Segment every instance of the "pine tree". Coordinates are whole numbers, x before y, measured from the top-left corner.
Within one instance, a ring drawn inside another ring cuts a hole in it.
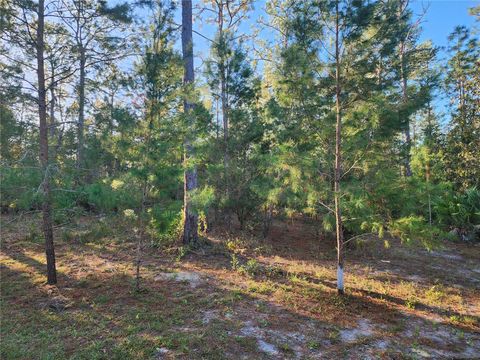
[[[53,240],[53,228],[51,214],[50,178],[47,121],[47,111],[46,96],[45,75],[44,56],[45,48],[44,36],[45,20],[45,4],[44,0],[39,0],[38,5],[36,32],[36,46],[37,68],[38,90],[38,101],[39,123],[40,132],[39,136],[40,146],[40,159],[44,178],[43,181],[43,194],[44,198],[42,203],[43,221],[43,228],[45,240],[45,247],[47,262],[47,282],[50,284],[56,284],[57,280],[54,245]]]
[[[197,170],[196,166],[193,162],[194,156],[192,143],[196,135],[192,133],[194,118],[194,105],[189,98],[191,94],[194,83],[194,71],[192,23],[192,0],[182,0],[182,50],[184,66],[184,83],[187,93],[184,102],[184,112],[188,126],[190,125],[185,136],[184,147],[184,164],[185,168],[184,177],[184,212],[183,243],[187,245],[195,245],[198,241],[198,216],[192,207],[191,200],[191,193],[198,187],[197,180]]]
[[[52,214],[51,175],[52,170],[49,158],[47,101],[47,83],[45,69],[46,39],[45,40],[46,22],[45,10],[47,6],[54,6],[54,3],[47,3],[43,0],[39,0],[37,4],[27,1],[21,1],[3,8],[8,22],[6,35],[12,47],[12,54],[16,50],[15,56],[7,56],[11,69],[18,68],[25,70],[13,71],[6,75],[19,82],[23,86],[28,85],[28,89],[36,104],[39,123],[38,144],[41,175],[41,182],[40,186],[42,198],[41,204],[43,221],[43,230],[47,263],[47,282],[52,285],[57,283],[56,263],[53,236]],[[32,82],[24,72],[35,72],[36,82]],[[16,15],[20,13],[25,15],[21,17]]]
[[[58,16],[69,29],[71,38],[74,45],[72,49],[78,63],[78,81],[77,85],[78,107],[77,136],[76,165],[78,169],[84,168],[85,124],[86,84],[88,77],[88,70],[96,67],[103,66],[113,61],[118,61],[129,54],[129,39],[126,35],[126,27],[132,20],[130,13],[130,6],[126,3],[118,4],[110,8],[105,1],[82,0],[69,0],[63,2],[57,12]]]
[[[230,117],[232,102],[231,98],[236,96],[230,94],[229,83],[233,77],[230,72],[232,71],[231,65],[235,60],[232,58],[239,55],[235,52],[236,44],[242,36],[237,36],[237,31],[241,23],[246,17],[252,2],[251,0],[238,1],[226,0],[216,0],[211,2],[208,8],[208,2],[203,10],[208,9],[210,13],[214,14],[214,20],[216,27],[216,35],[212,43],[211,56],[207,63],[207,72],[210,76],[210,80],[209,84],[214,98],[220,108],[223,134],[223,191],[228,202],[231,197],[231,182],[233,178],[230,169],[230,154],[231,146],[229,138],[230,136]],[[224,208],[228,228],[230,225],[230,210],[228,206]]]
[[[464,191],[469,187],[479,187],[480,169],[478,158],[480,151],[480,63],[480,47],[478,38],[471,34],[470,30],[465,27],[457,27],[449,38],[450,43],[449,50],[452,54],[447,65],[446,89],[451,99],[452,112],[449,126],[450,130],[447,136],[445,160],[447,168],[447,177]]]

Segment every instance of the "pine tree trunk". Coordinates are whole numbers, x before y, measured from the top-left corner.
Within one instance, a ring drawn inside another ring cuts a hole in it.
[[[81,47],[80,52],[80,60],[79,69],[80,73],[78,90],[79,102],[79,110],[77,128],[77,154],[76,163],[77,169],[83,168],[84,136],[84,124],[85,94],[85,70],[86,62],[85,49]]]
[[[272,218],[273,206],[269,204],[269,205],[264,207],[264,212],[263,225],[262,234],[264,239],[266,239],[269,233],[272,221]]]
[[[224,167],[224,177],[225,195],[228,201],[230,195],[229,172],[229,151],[228,147],[229,131],[229,123],[228,104],[226,78],[226,71],[227,73],[225,55],[223,54],[220,60],[219,66],[220,72],[220,83],[221,101],[222,105],[221,109],[222,113],[224,149],[223,159]],[[218,19],[219,39],[223,46],[225,46],[224,41],[224,12],[223,3],[218,4]],[[225,216],[227,228],[230,228],[231,222],[231,217],[230,210],[228,207]]]
[[[405,164],[405,176],[410,177],[412,174],[410,162],[411,139],[410,128],[410,121],[407,115],[406,121],[405,136],[406,153]],[[400,52],[401,70],[402,95],[402,100],[405,105],[408,101],[407,82],[405,65],[404,54],[404,43],[402,42],[400,46],[401,50]]]
[[[56,274],[55,255],[53,239],[53,231],[51,215],[51,207],[50,186],[48,162],[49,162],[48,149],[47,107],[46,102],[45,72],[44,67],[44,6],[44,0],[39,0],[38,5],[38,20],[36,37],[38,89],[39,128],[40,132],[39,138],[40,146],[40,152],[39,156],[43,175],[43,185],[42,183],[43,193],[42,209],[43,217],[43,227],[45,242],[45,246],[47,265],[47,280],[48,284],[57,284]]]
[[[193,149],[190,138],[192,134],[187,134],[184,144],[184,160],[185,164],[184,181],[184,221],[183,244],[194,244],[198,242],[198,217],[193,210],[191,206],[190,195],[191,191],[197,188],[197,171],[195,166],[188,164],[189,160],[193,157]],[[184,67],[184,86],[193,86],[194,80],[193,43],[192,24],[192,0],[182,0],[182,48]],[[189,102],[188,97],[184,100],[184,110],[189,126],[192,122],[191,118],[194,104]]]
[[[336,4],[335,39],[335,54],[336,70],[335,74],[336,92],[336,128],[335,159],[334,182],[334,193],[335,207],[336,229],[337,251],[337,290],[339,294],[343,294],[344,290],[343,271],[344,267],[343,236],[343,229],[340,204],[340,189],[341,167],[341,125],[342,127],[340,95],[341,97],[340,74],[340,62],[339,33],[340,29],[339,18],[339,5],[337,0]]]
[[[399,45],[399,50],[400,70],[402,94],[402,100],[405,105],[408,101],[407,76],[405,62],[405,47],[406,45],[404,40],[402,40]],[[408,115],[406,119],[406,128],[404,132],[405,136],[406,153],[405,162],[405,176],[409,178],[412,174],[410,162],[411,139],[410,130],[410,121]],[[403,0],[399,2],[398,16],[399,22],[406,9],[407,9],[409,0]]]
[[[228,122],[228,108],[226,92],[226,81],[224,72],[223,68],[221,76],[221,90],[222,112],[223,125],[224,147],[224,166],[225,188],[225,193],[228,200],[229,194],[229,175],[228,168],[229,164],[228,143],[228,139],[229,135],[228,130],[229,125]],[[229,216],[229,214],[226,215]]]
[[[52,75],[51,73],[52,82],[50,86],[50,105],[49,126],[49,133],[52,140],[55,136],[56,129],[55,120],[55,100],[56,102],[55,93],[55,85],[54,81],[55,77],[54,67],[52,63]]]

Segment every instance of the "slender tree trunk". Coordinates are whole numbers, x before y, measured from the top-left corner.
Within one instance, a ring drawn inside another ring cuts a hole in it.
[[[223,53],[219,63],[220,73],[220,84],[221,102],[222,104],[221,109],[222,113],[224,150],[223,156],[224,170],[224,175],[225,195],[228,201],[230,195],[229,182],[229,151],[228,147],[229,131],[229,112],[226,80],[226,61],[225,54]],[[226,45],[223,42],[225,41],[224,34],[224,5],[222,1],[218,6],[218,24],[219,38],[222,46]],[[230,228],[231,219],[230,210],[228,208],[225,217],[227,227]]]
[[[60,131],[56,126],[55,113],[55,104],[56,100],[55,91],[55,82],[52,81],[50,88],[50,93],[51,101],[50,99],[49,120],[49,130],[48,132],[51,140],[57,138],[57,146],[54,146],[53,149],[50,149],[50,156],[55,162],[57,158],[57,154],[59,147],[59,142],[61,136]],[[54,79],[54,70],[52,64],[52,79]],[[59,133],[58,138],[55,134]]]
[[[50,97],[51,97],[50,101],[49,130],[50,137],[53,139],[55,136],[56,129],[55,124],[55,100],[56,102],[55,93],[55,84],[53,80],[55,77],[54,67],[52,63],[52,72],[51,76],[52,78],[52,82],[50,86]]]
[[[399,52],[401,84],[402,92],[402,100],[405,105],[408,101],[407,76],[405,61],[405,56],[406,40],[402,40],[399,45]],[[408,116],[405,118],[406,123],[406,127],[404,133],[405,136],[406,154],[404,162],[405,162],[405,176],[409,178],[412,174],[410,162],[411,139],[410,130],[410,120]],[[409,0],[401,0],[398,5],[399,5],[398,14],[398,20],[401,21],[401,18],[408,7]]]
[[[220,123],[219,114],[220,113],[219,104],[220,98],[217,97],[216,100],[215,104],[216,118],[216,140],[218,144],[220,137],[219,131],[220,127]],[[214,218],[215,220],[211,222],[209,229],[213,229],[212,228],[213,223],[217,223],[219,219],[219,203],[216,201],[214,205]],[[215,177],[215,181],[216,185],[215,187],[216,191],[216,198],[220,198],[221,196],[220,192],[221,186],[221,181],[220,177]]]
[[[228,199],[229,193],[229,176],[228,167],[229,163],[228,144],[229,133],[228,130],[229,126],[228,111],[227,97],[226,92],[226,87],[225,70],[224,68],[225,64],[223,64],[223,68],[221,74],[221,90],[222,112],[223,125],[224,149],[224,167],[225,187],[226,195]]]
[[[273,206],[271,204],[264,206],[264,214],[263,225],[262,234],[264,239],[267,238],[267,237],[269,233],[272,221]]]
[[[195,244],[198,240],[198,217],[193,210],[191,206],[190,194],[192,190],[197,189],[197,171],[196,166],[189,164],[189,160],[193,157],[193,146],[191,145],[192,129],[189,129],[184,142],[184,160],[185,164],[184,179],[184,221],[183,244]],[[184,67],[184,86],[193,86],[194,80],[193,36],[192,31],[192,0],[182,0],[182,48]],[[189,101],[187,97],[184,101],[184,111],[189,125],[192,125],[192,112],[194,104]]]
[[[53,153],[53,158],[55,162],[57,159],[58,153],[62,145],[63,140],[63,136],[65,128],[65,127],[64,123],[60,129],[60,127],[56,128],[55,132],[56,134],[56,142],[55,147]],[[58,101],[59,105],[59,109],[60,123],[63,123],[63,115],[61,103],[61,91],[59,91],[58,96],[56,99]]]
[[[405,105],[408,101],[407,76],[405,66],[404,51],[405,53],[405,46],[404,42],[401,42],[400,47],[401,76],[402,96],[402,100]],[[410,177],[412,174],[410,162],[411,139],[410,128],[410,120],[408,115],[406,119],[405,138],[406,151],[405,164],[405,176]]]
[[[431,227],[432,223],[432,215],[431,198],[430,189],[431,167],[430,163],[431,149],[431,138],[432,134],[431,113],[431,106],[429,102],[428,107],[427,117],[428,121],[429,134],[428,136],[430,137],[428,146],[427,147],[427,156],[425,166],[425,177],[427,188],[428,203],[429,219],[429,223]]]
[[[114,105],[115,93],[112,91],[110,94],[110,102],[109,106],[110,108],[109,129],[109,134],[112,139],[114,136]],[[109,176],[114,176],[115,172],[115,163],[116,155],[113,159],[108,162],[108,172]]]
[[[432,209],[431,202],[430,183],[430,177],[431,173],[430,166],[430,160],[431,159],[427,158],[425,168],[426,166],[425,172],[426,170],[426,180],[427,190],[428,202],[429,220],[429,224],[431,227],[432,223]],[[427,155],[430,156],[430,153]]]
[[[79,69],[80,73],[78,89],[79,104],[79,108],[77,128],[77,154],[76,163],[77,169],[83,168],[84,144],[84,121],[85,117],[84,113],[85,105],[85,71],[86,61],[85,50],[82,46],[80,49],[80,58]]]
[[[140,217],[139,221],[140,227],[137,240],[136,259],[136,264],[135,289],[138,293],[141,290],[140,285],[141,278],[140,273],[142,260],[142,256],[143,240],[145,233],[144,231],[145,227],[144,221],[145,209],[145,205],[147,193],[147,189],[148,185],[147,180],[145,179],[142,187],[142,191],[141,210],[139,215]]]
[[[40,136],[39,140],[40,144],[40,154],[39,154],[43,176],[43,200],[42,204],[43,220],[43,228],[45,240],[45,248],[47,264],[47,280],[48,284],[57,284],[54,246],[53,239],[53,231],[51,215],[51,207],[50,186],[48,162],[49,162],[48,149],[47,109],[46,100],[45,74],[44,63],[44,6],[45,8],[44,0],[39,0],[38,5],[38,20],[36,37],[37,55],[38,96],[39,124]]]
[[[340,204],[340,189],[341,167],[341,130],[342,124],[340,96],[341,98],[340,73],[340,55],[339,34],[340,30],[339,17],[339,5],[337,0],[336,5],[335,36],[335,56],[336,70],[335,74],[336,92],[336,128],[335,159],[334,182],[334,193],[335,207],[336,229],[337,251],[337,290],[339,294],[344,294],[344,289],[343,272],[344,272],[343,229]]]
[[[229,148],[228,144],[229,140],[229,128],[228,107],[228,103],[226,89],[225,69],[223,69],[221,76],[221,87],[222,109],[223,128],[224,144],[224,152],[223,156],[224,168],[225,194],[227,201],[230,199],[229,158]],[[231,216],[230,207],[227,207],[225,218],[227,228],[230,229],[231,223]]]

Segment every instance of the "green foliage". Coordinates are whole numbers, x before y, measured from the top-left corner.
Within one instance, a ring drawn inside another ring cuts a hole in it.
[[[78,118],[80,106],[76,87],[65,85],[79,82],[76,74],[55,83],[55,77],[68,71],[53,53],[65,54],[65,60],[78,59],[80,45],[67,28],[46,19],[46,69],[52,92],[48,92],[49,175],[54,222],[63,224],[85,211],[135,213],[135,225],[142,224],[156,246],[177,240],[182,230],[183,171],[197,167],[198,188],[187,195],[205,227],[214,208],[219,219],[237,217],[227,225],[251,225],[252,230],[262,221],[266,233],[274,216],[282,219],[303,216],[317,219],[327,233],[335,232],[334,201],[334,180],[337,64],[341,91],[338,101],[341,116],[342,156],[339,199],[346,238],[366,233],[384,234],[387,230],[407,243],[418,242],[429,247],[447,231],[472,232],[480,222],[479,168],[480,134],[478,99],[480,83],[478,33],[464,26],[456,28],[449,39],[449,58],[443,66],[435,56],[437,51],[431,42],[420,43],[420,28],[414,25],[413,13],[398,1],[276,1],[267,3],[272,28],[279,29],[278,34],[257,43],[266,61],[258,68],[236,22],[248,18],[252,3],[212,5],[211,12],[223,6],[224,15],[237,17],[230,24],[218,29],[204,65],[204,87],[183,86],[183,60],[177,45],[176,2],[140,1],[146,22],[138,24],[132,37],[111,36],[110,29],[123,35],[132,20],[130,5],[87,1],[81,11],[91,14],[84,29],[91,38],[86,63],[103,56],[124,59],[130,52],[126,38],[140,55],[126,67],[118,61],[102,61],[87,68],[83,165],[75,167],[78,138],[76,126],[69,120]],[[5,16],[5,28],[12,41],[12,50],[1,47],[9,56],[2,63],[0,104],[1,170],[0,186],[2,212],[27,211],[41,209],[43,176],[38,165],[38,132],[35,96],[17,81],[37,66],[28,53],[18,61],[12,60],[31,44],[20,43],[28,34],[28,29],[15,29],[15,17]],[[451,100],[449,125],[445,128],[433,110],[435,87],[445,92]],[[335,57],[333,31],[338,18],[341,52]],[[255,273],[255,264],[231,264],[248,273]],[[408,127],[417,131],[409,144],[403,138]],[[185,116],[183,100],[195,103],[194,110]],[[183,161],[187,139],[195,155]],[[412,176],[405,176],[405,159],[411,158]],[[18,3],[31,13],[33,3]],[[14,14],[17,3],[5,9]]]
[[[108,178],[98,182],[84,186],[82,191],[84,194],[81,201],[85,201],[87,205],[97,211],[105,212],[118,211],[125,209],[135,208],[139,206],[141,199],[141,193],[140,186],[134,178],[130,176],[125,176],[118,179],[108,179]]]
[[[40,190],[41,176],[40,170],[35,166],[30,166],[20,166],[16,167],[2,166],[1,170],[0,181],[1,205],[2,209],[8,209],[11,211],[26,211],[40,208],[41,200],[42,199]]]
[[[440,229],[430,225],[421,217],[412,215],[413,216],[403,217],[392,221],[389,225],[389,231],[392,235],[400,238],[404,243],[409,244],[418,243],[428,249],[432,249],[438,243],[440,239],[445,238],[446,234]]]
[[[197,189],[191,193],[191,205],[194,211],[198,213],[206,213],[214,201],[214,188],[210,186],[206,186],[200,189]]]
[[[247,260],[243,265],[239,258],[235,253],[231,253],[231,266],[233,270],[237,271],[242,274],[250,276],[254,276],[258,274],[261,269],[261,267],[257,260],[252,258],[252,259]]]
[[[232,269],[236,271],[240,269],[241,265],[238,256],[234,253],[232,253],[231,256],[231,265]]]
[[[264,127],[260,117],[258,103],[261,81],[256,77],[252,67],[248,60],[247,53],[240,42],[236,41],[233,32],[218,32],[211,50],[211,58],[207,63],[207,81],[217,106],[222,110],[222,125],[218,124],[217,133],[222,126],[229,132],[223,137],[211,137],[212,146],[207,152],[205,160],[212,171],[207,179],[215,188],[215,206],[229,214],[236,214],[242,227],[257,209],[261,202],[253,188],[255,179],[259,171],[259,165],[258,161],[260,149],[257,144],[262,141]]]
[[[251,276],[253,276],[258,273],[259,269],[260,271],[260,266],[257,261],[256,259],[250,259],[242,266],[241,271]]]
[[[177,262],[182,260],[191,250],[189,246],[180,246],[179,248],[178,246],[176,260]]]
[[[107,239],[113,235],[113,230],[109,224],[105,221],[100,221],[90,225],[88,229],[77,228],[69,229],[65,229],[62,233],[62,240],[66,242],[76,242],[84,244],[91,243],[101,244]]]
[[[480,151],[480,93],[479,89],[480,77],[480,41],[476,33],[464,26],[458,26],[449,37],[449,49],[451,56],[446,67],[447,73],[445,84],[446,91],[451,99],[452,116],[450,122],[450,130],[446,136],[445,153],[446,172],[447,178],[462,190],[472,187],[480,187],[480,167],[478,163],[478,155]]]
[[[179,201],[170,203],[168,206],[155,205],[151,208],[147,210],[147,215],[149,219],[148,228],[147,230],[151,237],[153,245],[158,246],[165,244],[170,244],[179,239],[182,231],[182,221],[183,215],[181,210],[183,204]]]
[[[21,138],[26,129],[21,123],[16,122],[15,116],[11,109],[6,105],[3,104],[3,98],[0,102],[0,155],[3,161],[8,161],[19,157],[19,151],[21,151]]]
[[[480,225],[480,190],[475,188],[471,188],[462,193],[458,193],[451,191],[445,193],[444,196],[438,199],[433,206],[436,222],[441,226],[447,229],[457,228],[467,230],[471,230],[476,225]]]

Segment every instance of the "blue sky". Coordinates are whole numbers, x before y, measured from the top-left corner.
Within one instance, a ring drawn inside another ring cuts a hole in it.
[[[480,5],[480,1],[468,0],[441,0],[421,1],[417,0],[411,2],[411,7],[415,14],[421,14],[424,7],[428,7],[425,15],[423,25],[422,23],[423,30],[421,38],[424,40],[430,39],[436,46],[446,46],[448,36],[454,29],[458,25],[462,25],[471,26],[474,22],[474,17],[468,14],[468,8]]]
[[[445,60],[446,56],[446,48],[448,44],[448,37],[457,25],[463,25],[470,27],[474,24],[475,20],[473,16],[469,15],[468,9],[480,5],[480,1],[466,0],[436,0],[426,1],[414,0],[411,4],[411,8],[416,15],[422,14],[426,6],[427,10],[423,19],[421,38],[422,41],[431,40],[434,45],[443,47],[439,54],[439,60]],[[441,91],[438,91],[433,103],[438,116],[440,117],[440,121],[445,126],[449,119],[448,112],[448,100]]]

